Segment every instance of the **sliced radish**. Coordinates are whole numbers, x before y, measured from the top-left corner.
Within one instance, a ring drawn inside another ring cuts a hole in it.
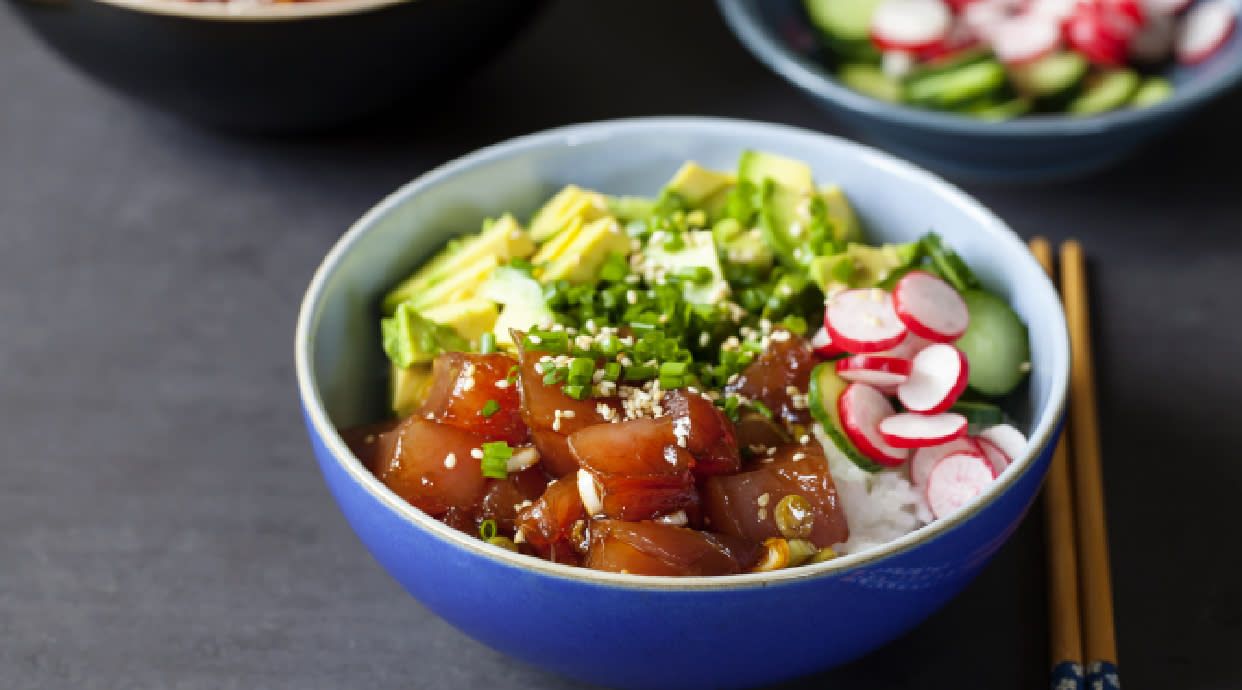
[[[1165,15],[1150,15],[1145,25],[1130,41],[1129,50],[1130,57],[1138,61],[1148,63],[1158,63],[1168,59],[1172,51],[1176,30],[1176,26],[1172,17]]]
[[[928,478],[927,485],[927,497],[929,506],[933,514],[939,519],[951,514],[979,495],[994,479],[991,466],[986,459],[974,454],[958,453],[943,458],[933,469]]]
[[[850,353],[872,353],[884,351],[898,345],[906,335],[906,328],[894,310],[891,296],[884,290],[877,288],[849,290],[839,293],[828,303],[825,314],[825,326],[832,341],[839,347]]]
[[[879,388],[898,385],[907,380],[911,370],[911,360],[884,355],[863,354],[865,355],[854,355],[837,361],[836,370],[839,376],[846,381],[866,384]]]
[[[1225,0],[1209,0],[1194,6],[1186,15],[1175,38],[1175,51],[1178,60],[1184,64],[1196,64],[1205,60],[1217,51],[1231,34],[1236,26],[1237,12],[1233,5]]]
[[[921,351],[913,358],[911,373],[907,381],[897,387],[897,397],[908,411],[923,414],[938,414],[947,410],[966,388],[969,372],[968,362],[964,354],[952,345],[938,343],[929,346]]]
[[[911,459],[910,468],[910,478],[912,483],[919,486],[925,486],[927,479],[935,465],[942,459],[952,454],[959,453],[975,454],[984,457],[983,452],[976,440],[970,437],[963,437],[942,445],[919,449],[915,451]]]
[[[1028,5],[1027,10],[1028,15],[1052,20],[1059,26],[1072,17],[1076,10],[1079,0],[1031,0]]]
[[[1028,14],[1005,20],[994,27],[991,36],[991,44],[996,57],[1006,64],[1022,64],[1032,62],[1053,52],[1060,46],[1061,32],[1059,24],[1053,19]]]
[[[927,61],[940,59],[951,56],[975,46],[979,43],[979,37],[963,20],[955,19],[944,39],[917,52],[917,58]]]
[[[1006,424],[999,424],[991,427],[980,433],[979,437],[988,441],[998,448],[1013,461],[1022,457],[1026,451],[1028,441],[1024,434],[1013,426]]]
[[[1126,41],[1107,25],[1102,11],[1097,5],[1085,3],[1079,5],[1078,9],[1065,25],[1065,37],[1070,46],[1081,53],[1093,63],[1110,66],[1119,66],[1125,62],[1127,51]]]
[[[1106,11],[1129,22],[1136,28],[1142,27],[1147,22],[1147,14],[1140,0],[1099,0]]]
[[[884,419],[879,425],[880,434],[887,443],[897,448],[925,448],[941,445],[966,435],[968,424],[965,417],[956,413],[944,413],[936,415],[923,415],[911,413],[900,413]]]
[[[884,52],[881,59],[881,68],[885,75],[893,79],[901,80],[908,76],[915,66],[915,57],[911,52],[902,50],[890,50]]]
[[[910,453],[909,449],[896,448],[888,444],[879,432],[879,425],[881,421],[894,415],[895,411],[887,398],[873,387],[863,384],[854,383],[849,385],[841,395],[838,401],[838,411],[845,433],[860,451],[879,464],[887,466],[899,466],[908,459]]]
[[[916,51],[934,45],[946,36],[951,24],[952,16],[948,8],[942,0],[884,0],[874,10],[871,22],[871,32],[874,42],[884,50],[909,50]]]
[[[905,339],[895,347],[881,354],[908,359],[912,359],[915,355],[923,349],[932,344],[932,342],[913,333],[909,333]]]
[[[1008,3],[995,0],[980,0],[969,5],[963,10],[962,21],[978,36],[990,42],[995,28],[1007,20],[1014,14]]]
[[[958,292],[941,278],[923,271],[914,271],[902,277],[895,285],[892,296],[894,311],[910,332],[933,342],[954,342],[965,332],[969,323],[969,314],[966,304]]]
[[[824,327],[821,326],[815,333],[810,342],[815,354],[821,357],[830,358],[845,354],[845,351],[835,345]]]
[[[984,455],[991,465],[995,476],[999,476],[1011,463],[1009,456],[1002,451],[995,445],[986,439],[982,438],[976,440]]]
[[[1143,0],[1143,5],[1144,9],[1148,15],[1162,15],[1171,16],[1181,12],[1191,5],[1192,0]]]

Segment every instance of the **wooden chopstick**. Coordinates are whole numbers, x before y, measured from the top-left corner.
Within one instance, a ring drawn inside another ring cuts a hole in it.
[[[1082,645],[1078,588],[1078,565],[1075,547],[1073,495],[1071,487],[1064,435],[1058,439],[1043,490],[1045,536],[1047,555],[1047,577],[1049,585],[1049,645],[1051,668],[1051,689],[1056,690],[1079,690],[1083,688]],[[1055,280],[1052,253],[1049,242],[1040,236],[1030,241],[1031,252],[1050,277]]]
[[[1078,553],[1080,594],[1085,604],[1082,618],[1087,663],[1086,683],[1093,690],[1119,688],[1112,591],[1103,494],[1101,456],[1085,266],[1081,246],[1073,240],[1062,243],[1060,254],[1062,292],[1071,341],[1070,428],[1073,452],[1073,472]]]

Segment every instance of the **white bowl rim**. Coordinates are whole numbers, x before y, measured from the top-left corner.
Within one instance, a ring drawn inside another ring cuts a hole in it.
[[[357,14],[394,5],[416,2],[418,0],[315,0],[307,2],[265,2],[249,0],[212,0],[204,2],[192,2],[188,0],[97,0],[102,3],[138,12],[194,19],[221,21],[250,21],[273,22]]]
[[[695,116],[659,116],[610,120],[570,125],[519,137],[478,150],[426,172],[384,198],[351,226],[332,248],[314,274],[299,311],[294,347],[299,395],[313,430],[347,475],[394,513],[442,540],[502,564],[587,584],[637,589],[673,591],[742,589],[798,582],[857,569],[932,540],[964,524],[1019,481],[1034,465],[1034,460],[1051,441],[1064,415],[1069,369],[1069,345],[1064,316],[1055,287],[1036,265],[1041,282],[1029,288],[1042,291],[1044,299],[1055,305],[1053,323],[1040,324],[1058,331],[1052,361],[1062,363],[1053,374],[1046,408],[1035,413],[1039,422],[1031,434],[1027,452],[970,504],[948,518],[938,520],[886,544],[817,564],[769,572],[719,576],[648,576],[605,572],[559,564],[505,550],[467,535],[423,513],[393,493],[355,458],[329,419],[315,383],[313,335],[328,280],[345,257],[379,219],[420,192],[461,171],[550,145],[573,145],[577,142],[650,131],[683,130],[688,137],[710,131],[753,131],[789,137],[832,139],[893,174],[935,189],[979,219],[982,227],[1014,254],[1034,263],[1024,243],[1006,224],[970,196],[931,173],[872,148],[834,136],[797,127],[738,119]]]

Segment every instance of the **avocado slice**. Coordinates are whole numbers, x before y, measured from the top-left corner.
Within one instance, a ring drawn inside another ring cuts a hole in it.
[[[810,219],[810,199],[817,195],[811,170],[804,162],[769,153],[747,150],[741,154],[738,177],[760,189],[759,219],[765,242],[770,245],[781,262],[792,267],[803,267],[812,257],[802,246]]]
[[[381,344],[390,361],[403,369],[415,364],[430,362],[436,356],[447,351],[466,351],[470,343],[451,327],[438,324],[422,316],[408,303],[401,303],[393,315],[381,320]]]
[[[459,335],[473,343],[477,343],[483,333],[491,332],[498,318],[498,308],[492,300],[478,297],[444,303],[423,309],[421,316],[437,324],[454,329]]]
[[[820,195],[825,202],[827,218],[832,226],[835,240],[845,243],[862,241],[862,230],[860,222],[843,190],[836,183],[821,188]]]
[[[546,242],[570,227],[575,220],[584,223],[606,216],[609,212],[608,203],[604,196],[596,192],[586,190],[571,184],[560,191],[535,213],[530,222],[530,231],[532,239],[538,243]]]
[[[651,198],[635,196],[606,196],[606,202],[610,213],[624,223],[647,219],[655,213],[657,201]]]
[[[797,194],[807,195],[814,192],[814,184],[812,170],[804,162],[775,154],[751,150],[746,150],[740,155],[737,179],[746,180],[758,186],[769,178],[779,185],[790,189]]]
[[[429,393],[433,379],[432,368],[430,364],[418,364],[405,368],[400,367],[395,364],[391,364],[390,383],[390,408],[397,417],[405,417],[415,412],[425,401]]]
[[[498,256],[490,255],[479,258],[474,263],[459,265],[456,273],[447,276],[418,293],[412,295],[406,302],[419,311],[440,305],[473,297],[479,287],[499,264]]]
[[[562,279],[577,283],[587,283],[595,281],[601,266],[610,254],[629,254],[631,240],[615,218],[605,217],[583,225],[557,255],[550,258],[540,271],[539,279],[544,283]]]
[[[875,286],[895,273],[912,265],[920,256],[921,246],[919,242],[902,244],[886,244],[875,247],[861,244],[849,244],[843,253],[831,256],[817,257],[811,261],[808,271],[810,276],[826,295],[843,288],[862,288]]]
[[[553,323],[554,315],[545,300],[542,286],[525,272],[512,268],[502,267],[497,269],[487,283],[480,288],[480,295],[504,305],[492,329],[497,343],[508,350],[516,347],[511,334],[515,330],[525,332],[534,326],[545,327]]]
[[[710,170],[690,161],[682,165],[666,186],[667,190],[678,195],[692,207],[704,210],[711,219],[719,217],[724,209],[729,191],[736,184],[737,178],[733,173]]]
[[[662,243],[654,242],[648,245],[645,251],[645,258],[648,264],[663,268],[669,275],[690,269],[706,268],[711,276],[700,282],[687,280],[682,283],[683,296],[689,304],[714,305],[719,303],[730,295],[730,287],[724,276],[711,231],[700,230],[684,233],[682,247],[674,251],[667,250]]]
[[[530,234],[524,231],[513,216],[506,214],[497,220],[485,222],[483,231],[479,234],[452,242],[434,258],[388,293],[383,300],[382,309],[384,314],[392,314],[400,303],[413,300],[419,305],[436,303],[443,296],[434,294],[430,302],[424,294],[430,289],[461,275],[466,268],[489,256],[494,261],[529,257],[536,249]],[[458,285],[450,292],[469,291],[469,286]]]

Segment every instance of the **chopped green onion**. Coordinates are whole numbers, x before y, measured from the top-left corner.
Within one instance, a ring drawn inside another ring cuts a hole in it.
[[[500,410],[500,405],[495,399],[488,399],[481,408],[479,412],[480,415],[486,417],[490,417]]]
[[[805,335],[808,330],[808,325],[806,319],[797,315],[788,315],[781,321],[782,325],[790,331],[800,336]]]
[[[497,345],[495,335],[489,331],[480,335],[480,341],[479,350],[481,354],[491,354],[497,352]]]
[[[773,419],[774,415],[770,408],[760,401],[756,400],[752,400],[748,404],[757,412],[769,420]]]
[[[564,379],[565,369],[561,368],[555,368],[543,375],[542,381],[546,385],[554,385],[561,382]]]
[[[586,384],[568,384],[562,387],[566,395],[576,400],[582,400],[586,398],[590,391],[590,386]]]
[[[635,365],[625,368],[624,373],[625,380],[630,381],[646,380],[654,377],[658,374],[658,370],[655,366],[641,365]]]
[[[593,359],[585,357],[579,357],[572,360],[568,368],[568,374],[567,378],[570,383],[579,384],[590,383],[595,369],[595,363]]]
[[[497,536],[498,529],[495,520],[489,519],[481,521],[479,528],[479,533],[481,540],[488,541]]]
[[[684,362],[663,362],[659,368],[659,374],[662,376],[668,375],[673,376],[683,376],[688,370],[688,364]]]
[[[604,368],[604,380],[615,382],[619,380],[621,375],[621,365],[616,362],[608,362]]]
[[[483,476],[498,479],[503,479],[507,477],[507,464],[513,452],[505,441],[482,443],[483,457],[481,463],[481,472]]]

